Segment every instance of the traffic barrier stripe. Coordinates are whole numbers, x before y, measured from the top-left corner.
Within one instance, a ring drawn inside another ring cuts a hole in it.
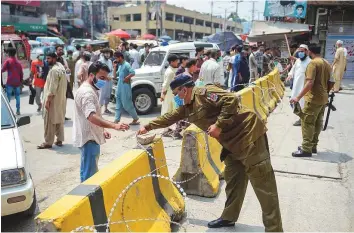
[[[130,230],[142,232],[149,231],[159,232],[171,231],[170,224],[171,216],[179,220],[183,215],[185,206],[182,196],[174,185],[172,185],[169,181],[152,177],[145,178],[134,184],[130,190],[126,190],[126,187],[135,180],[150,173],[162,175],[168,177],[168,172],[161,139],[158,139],[148,150],[155,159],[151,158],[145,150],[131,150],[112,162],[102,169],[92,177],[78,186],[67,195],[52,205],[36,218],[37,228],[40,231],[58,231],[69,232],[81,226],[89,226],[108,223],[108,217],[113,222],[123,220],[123,212],[124,214],[124,220],[147,219],[146,218],[164,219],[167,221],[137,221],[128,223]],[[125,224],[114,224],[109,226],[109,231],[114,232],[122,232],[128,230]],[[121,198],[114,210],[111,217],[110,214],[118,195],[122,196],[122,190],[125,190],[125,199]],[[100,232],[106,232],[106,226],[100,226],[95,229]]]

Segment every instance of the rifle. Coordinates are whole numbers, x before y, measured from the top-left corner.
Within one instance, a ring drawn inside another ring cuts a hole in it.
[[[330,100],[328,104],[328,106],[326,118],[325,123],[323,129],[324,132],[327,128],[330,114],[331,110],[334,111],[336,111],[336,107],[333,105],[334,95],[335,97],[334,92],[332,92],[329,96]]]

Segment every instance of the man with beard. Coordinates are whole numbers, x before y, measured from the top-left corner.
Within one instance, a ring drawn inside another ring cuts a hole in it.
[[[111,134],[103,129],[107,128],[122,131],[129,129],[129,125],[122,123],[115,123],[107,121],[102,118],[98,96],[98,90],[102,89],[106,84],[108,73],[111,71],[108,66],[99,61],[90,65],[88,72],[88,77],[79,88],[76,93],[75,98],[74,118],[73,127],[73,137],[74,145],[80,149],[81,158],[80,177],[81,182],[83,182],[95,174],[98,170],[98,161],[100,153],[100,145],[104,144],[106,140],[111,138]]]
[[[114,66],[114,74],[118,76],[118,80],[116,92],[116,104],[115,123],[120,122],[121,118],[121,114],[123,109],[134,119],[129,125],[138,125],[140,124],[138,116],[133,103],[132,96],[131,80],[135,73],[130,65],[124,58],[124,54],[120,52],[116,52],[114,55],[116,59]]]
[[[291,98],[293,98],[299,95],[304,86],[305,80],[305,73],[308,65],[311,61],[311,59],[308,55],[308,46],[303,44],[299,46],[298,53],[299,58],[297,59],[290,72],[289,73],[287,81],[293,79],[293,86],[291,94]],[[304,104],[305,102],[303,98],[299,101],[299,104],[302,110],[304,108]],[[301,119],[299,119],[292,125],[297,126],[301,126]]]
[[[303,139],[302,146],[298,146],[298,150],[292,153],[292,157],[311,157],[313,153],[317,154],[317,147],[319,140],[319,135],[322,130],[324,112],[328,101],[328,94],[334,85],[334,81],[331,77],[331,67],[329,63],[320,56],[321,47],[316,45],[309,45],[309,54],[312,59],[307,67],[305,75],[305,85],[296,97],[291,98],[290,103],[295,105],[295,111],[298,107],[298,103],[303,97],[305,101],[304,108],[297,112],[301,119],[302,135]]]
[[[67,85],[66,74],[65,69],[61,63],[57,62],[57,53],[49,53],[46,58],[48,63],[51,68],[47,76],[46,82],[44,88],[44,104],[45,108],[43,112],[44,124],[44,134],[45,142],[37,147],[39,149],[45,149],[52,148],[54,141],[55,136],[57,137],[57,141],[54,144],[60,147],[63,146],[64,136],[64,126],[66,107],[66,95]]]

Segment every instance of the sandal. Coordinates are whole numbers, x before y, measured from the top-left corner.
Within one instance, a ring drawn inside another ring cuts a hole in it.
[[[63,143],[60,141],[58,141],[54,143],[56,146],[61,147],[63,146]]]
[[[110,114],[114,114],[109,110],[107,109],[103,112],[110,115]]]
[[[137,119],[136,122],[134,119],[133,122],[132,122],[128,124],[133,126],[136,125],[140,125],[140,123]]]
[[[53,147],[50,145],[48,145],[44,143],[40,144],[42,145],[37,146],[37,149],[49,149]]]

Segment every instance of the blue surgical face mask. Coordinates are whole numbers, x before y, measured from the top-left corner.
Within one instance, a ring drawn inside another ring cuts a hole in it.
[[[305,57],[305,52],[298,52],[298,56],[301,60],[302,59]]]
[[[105,86],[106,82],[105,80],[99,79],[98,79],[95,77],[93,81],[93,85],[99,90],[103,88]]]
[[[177,95],[175,95],[174,98],[175,101],[178,106],[183,106],[184,104],[184,100],[182,99]]]

